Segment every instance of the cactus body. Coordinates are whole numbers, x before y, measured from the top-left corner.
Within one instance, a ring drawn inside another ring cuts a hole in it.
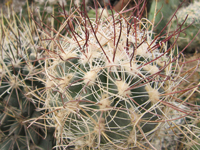
[[[130,25],[126,19],[120,18],[116,15],[114,18],[110,17],[99,20],[98,24],[87,18],[71,32],[77,33],[70,37],[66,36],[53,42],[56,46],[48,51],[50,56],[45,68],[46,80],[44,83],[47,91],[43,91],[44,109],[48,110],[46,117],[49,125],[55,127],[55,131],[54,135],[57,142],[57,147],[61,147],[65,148],[73,146],[77,149],[99,148],[102,149],[126,149],[139,147],[142,148],[148,147],[155,148],[153,142],[154,138],[164,138],[165,134],[161,137],[157,135],[159,128],[171,129],[162,121],[165,120],[170,124],[173,117],[168,109],[175,105],[173,97],[177,97],[176,91],[178,86],[182,79],[177,73],[179,72],[179,67],[173,67],[172,58],[171,53],[167,55],[167,43],[163,43],[161,47],[156,40],[152,39],[152,31],[147,29],[148,21],[142,20],[135,18],[135,24]],[[169,138],[177,139],[173,135]],[[178,127],[177,132],[181,132]],[[173,124],[179,125],[179,122]],[[180,108],[177,105],[176,109]]]
[[[200,8],[200,2],[196,1],[195,2],[184,8],[180,8],[182,9],[178,10],[177,15],[176,13],[177,18],[173,18],[172,23],[171,21],[171,26],[169,26],[170,31],[172,31],[176,30],[179,26],[176,24],[181,25],[181,29],[187,28],[186,29],[180,35],[178,38],[177,43],[180,48],[183,48],[189,44],[189,43],[195,36],[198,32],[200,28],[199,12]],[[191,51],[193,49],[198,47],[200,43],[200,34],[197,35],[197,36],[189,46],[187,47],[188,51]]]

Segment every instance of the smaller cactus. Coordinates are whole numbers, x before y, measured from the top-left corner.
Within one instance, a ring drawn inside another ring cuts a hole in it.
[[[178,38],[177,43],[180,48],[183,48],[188,45],[187,50],[190,51],[194,49],[195,48],[199,47],[200,41],[200,34],[198,34],[195,38],[195,35],[199,32],[200,28],[200,2],[198,1],[194,1],[196,2],[192,3],[188,6],[177,11],[176,16],[178,17],[175,17],[172,19],[171,26],[169,26],[169,31],[173,31],[180,27],[181,25],[181,29],[185,29],[184,30],[180,35]],[[192,42],[189,46],[190,41],[192,41]],[[171,41],[173,40],[172,38]],[[178,23],[178,27],[177,25]],[[194,41],[193,39],[194,37]]]
[[[1,18],[1,22],[0,39],[1,45],[0,72],[0,135],[1,138],[0,143],[0,149],[5,150],[30,149],[41,143],[45,137],[46,133],[44,126],[41,120],[32,126],[28,127],[32,121],[41,116],[41,112],[37,112],[36,110],[40,101],[28,93],[39,88],[44,87],[38,79],[42,77],[41,71],[43,68],[42,54],[38,52],[35,47],[36,42],[39,47],[39,40],[37,40],[34,28],[33,22],[31,22],[32,26],[26,22],[22,22],[13,11],[12,15],[9,19],[5,18]],[[51,141],[47,141],[52,145],[49,149],[50,149],[54,146],[52,144],[53,138],[51,135]],[[41,145],[41,147],[36,147],[42,149],[45,145]]]

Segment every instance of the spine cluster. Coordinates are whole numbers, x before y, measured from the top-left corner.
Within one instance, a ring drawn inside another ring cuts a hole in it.
[[[11,19],[1,18],[0,42],[1,46],[0,73],[0,149],[4,150],[11,149],[28,149],[32,150],[51,149],[120,149],[181,149],[199,148],[199,105],[190,101],[192,94],[198,91],[199,84],[185,87],[181,86],[191,76],[190,72],[193,68],[188,71],[184,69],[184,56],[176,50],[176,43],[168,44],[169,39],[180,34],[177,29],[172,35],[158,36],[154,35],[153,29],[154,25],[147,19],[142,17],[144,6],[143,1],[139,1],[133,10],[133,15],[124,18],[123,10],[114,14],[114,10],[96,9],[94,18],[88,14],[85,6],[79,3],[74,6],[70,3],[70,13],[64,10],[59,12],[63,18],[54,23],[55,15],[50,22],[42,22],[42,14],[37,17],[33,13],[29,12],[30,17],[28,22],[24,22],[15,15]],[[56,6],[52,0],[47,3]],[[63,8],[68,6],[68,2],[63,4]]]

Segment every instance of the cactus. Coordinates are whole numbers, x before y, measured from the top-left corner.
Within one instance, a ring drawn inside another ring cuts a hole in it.
[[[178,28],[180,24],[182,27],[181,29],[184,29],[183,33],[181,33],[177,40],[177,43],[180,48],[183,48],[187,46],[188,44],[187,50],[190,51],[193,49],[198,47],[200,43],[200,34],[198,34],[195,38],[195,36],[199,31],[200,27],[199,14],[200,7],[200,3],[199,1],[195,1],[195,2],[190,4],[189,6],[179,9],[176,15],[177,16],[176,18],[174,17],[171,23],[171,26],[169,26],[169,30],[172,31],[176,30]],[[192,42],[190,45],[189,42],[192,41]],[[173,40],[172,38],[171,42]],[[178,27],[177,26],[178,23]],[[185,30],[184,28],[186,28]],[[194,41],[193,39],[194,37]]]
[[[0,40],[2,49],[0,63],[0,116],[1,120],[0,129],[0,146],[1,150],[14,149],[32,149],[36,150],[49,149],[128,149],[181,149],[180,145],[187,147],[187,149],[199,147],[199,105],[189,103],[190,96],[198,89],[198,85],[181,89],[181,84],[191,76],[187,70],[183,73],[183,68],[186,62],[182,62],[182,56],[174,56],[173,46],[168,46],[169,37],[153,36],[152,25],[146,18],[141,19],[140,0],[137,7],[136,3],[134,14],[139,16],[132,15],[128,19],[119,13],[106,15],[98,20],[89,18],[83,4],[80,8],[71,6],[71,15],[64,20],[56,31],[54,24],[50,27],[39,19],[34,21],[24,22],[14,14],[12,19],[1,18]],[[57,142],[54,146],[54,137]],[[76,12],[79,16],[73,16]],[[70,19],[74,21],[72,26]],[[33,13],[32,19],[36,18]]]
[[[198,118],[199,111],[191,111],[197,107],[186,102],[189,97],[184,101],[182,92],[190,92],[194,88],[184,89],[179,89],[180,85],[188,75],[181,72],[183,63],[179,64],[179,57],[174,57],[172,47],[167,48],[167,38],[158,43],[158,37],[153,38],[152,30],[148,30],[152,24],[146,19],[142,19],[132,16],[132,22],[127,18],[122,17],[118,14],[96,21],[89,19],[86,12],[80,12],[79,21],[75,28],[70,28],[71,32],[68,31],[66,37],[56,32],[56,36],[51,37],[46,30],[41,30],[43,34],[47,35],[47,39],[54,39],[50,42],[55,46],[48,48],[44,47],[49,54],[45,61],[44,73],[46,78],[41,79],[46,88],[39,91],[44,107],[40,110],[46,110],[45,116],[48,125],[55,128],[56,148],[61,149],[66,149],[70,147],[77,149],[90,149],[94,148],[105,149],[125,149],[136,148],[145,149],[149,146],[152,150],[157,148],[156,141],[160,139],[161,143],[171,138],[174,142],[176,147],[180,142],[184,144],[191,142],[198,145],[191,137],[197,134],[192,129],[192,122]],[[44,41],[45,46],[50,41]],[[164,143],[161,148],[167,148]]]
[[[148,18],[151,22],[152,20],[156,26],[155,31],[156,33],[160,33],[165,26],[166,26],[169,18],[175,11],[178,7],[179,3],[180,5],[180,0],[153,0],[151,4],[150,10],[149,13]]]
[[[36,149],[41,150],[44,146],[38,146],[45,138],[47,132],[44,127],[44,121],[40,120],[35,124],[29,128],[28,127],[34,119],[40,117],[42,112],[35,111],[39,107],[39,101],[40,100],[28,93],[43,87],[42,82],[38,79],[42,78],[41,72],[43,68],[43,60],[42,52],[38,52],[36,44],[39,46],[40,41],[37,37],[37,33],[35,29],[34,21],[27,22],[23,22],[14,12],[11,11],[12,17],[6,18],[2,15],[1,21],[0,40],[1,44],[0,73],[0,135],[0,150],[32,149]],[[50,144],[53,142],[53,138],[51,135],[51,140],[46,144]]]

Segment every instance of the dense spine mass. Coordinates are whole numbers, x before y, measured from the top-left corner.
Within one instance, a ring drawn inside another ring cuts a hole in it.
[[[4,150],[11,149],[22,149],[39,150],[56,149],[60,150],[69,149],[100,149],[104,150],[127,149],[198,149],[199,143],[199,105],[190,102],[190,98],[194,92],[198,91],[199,84],[191,84],[186,87],[180,86],[191,76],[190,72],[194,72],[195,68],[184,71],[184,58],[181,53],[175,52],[175,43],[168,44],[169,40],[181,32],[176,29],[171,35],[159,36],[154,35],[153,30],[154,25],[147,19],[141,17],[145,6],[144,1],[138,0],[133,9],[133,14],[127,18],[123,16],[124,11],[116,12],[111,8],[108,12],[105,8],[97,9],[100,5],[96,4],[96,9],[87,13],[85,2],[75,1],[68,1],[62,5],[53,1],[48,1],[47,6],[55,7],[60,11],[50,20],[42,20],[46,12],[41,17],[40,13],[28,12],[29,20],[24,22],[15,15],[9,19],[1,18],[0,42],[1,46],[0,77],[0,149]],[[49,9],[50,13],[54,14],[54,9]],[[64,8],[62,12],[58,6]],[[130,10],[124,10],[126,14]]]
[[[51,41],[56,46],[48,51],[50,56],[48,60],[48,67],[45,67],[46,79],[45,83],[46,89],[43,95],[45,100],[44,107],[50,111],[47,116],[47,120],[49,124],[55,127],[55,135],[58,147],[62,147],[75,146],[76,149],[87,148],[115,149],[113,148],[126,149],[138,147],[143,148],[150,146],[153,150],[161,147],[155,139],[157,137],[166,148],[165,140],[176,139],[175,133],[179,133],[183,131],[178,126],[185,124],[184,117],[184,111],[190,111],[188,107],[175,101],[179,99],[178,92],[178,86],[182,82],[183,78],[179,75],[181,67],[177,62],[177,58],[172,56],[173,50],[167,48],[167,42],[164,40],[158,44],[157,39],[152,39],[152,31],[148,29],[151,24],[145,19],[140,19],[133,16],[132,21],[119,16],[117,14],[97,21],[91,20],[85,16],[81,16],[81,23],[72,29],[72,37],[64,36],[58,40]],[[180,113],[179,117],[174,119],[176,109]],[[179,139],[184,137],[190,139],[186,134]],[[162,136],[157,134],[162,131]],[[173,132],[170,126],[174,126]],[[175,141],[173,145],[178,145]],[[173,121],[179,118],[177,122]],[[167,135],[169,139],[164,138]]]

